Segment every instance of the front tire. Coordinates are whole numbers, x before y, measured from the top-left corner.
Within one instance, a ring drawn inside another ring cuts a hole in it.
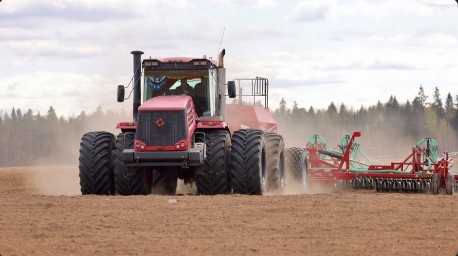
[[[107,132],[91,132],[84,134],[80,145],[79,172],[81,191],[83,195],[89,194],[106,195],[111,195],[115,194],[113,171],[113,157],[112,152],[114,148],[114,135]]]
[[[131,167],[125,166],[122,160],[122,152],[126,149],[132,149],[134,141],[135,134],[131,132],[125,132],[118,135],[116,142],[116,147],[114,157],[114,166],[115,164],[114,172],[116,188],[117,193],[123,195],[142,195],[149,194],[151,190],[149,189],[148,182],[146,179],[147,175],[145,168]]]
[[[231,144],[229,132],[224,130],[218,130],[206,134],[206,158],[202,166],[198,167],[196,173],[195,178],[198,194],[207,195],[225,194],[229,193],[231,189],[229,180],[228,169],[228,165],[229,149]]]
[[[254,195],[262,195],[266,190],[266,152],[264,135],[262,131],[253,129],[242,129],[234,132],[232,138],[230,172],[231,182],[234,193]]]

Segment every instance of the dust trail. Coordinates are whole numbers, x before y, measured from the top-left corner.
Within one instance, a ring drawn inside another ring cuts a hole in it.
[[[131,119],[120,114],[115,114],[111,113],[106,115],[102,114],[98,116],[93,116],[76,131],[68,132],[62,131],[58,131],[57,138],[55,145],[60,149],[55,152],[50,152],[47,157],[36,159],[30,169],[28,181],[34,188],[35,192],[42,195],[80,195],[80,184],[78,164],[79,158],[79,152],[81,139],[84,134],[91,131],[105,131],[110,132],[116,137],[121,131],[115,128],[118,122],[123,121],[130,121]]]
[[[59,165],[55,166],[35,166],[26,168],[30,170],[24,175],[27,175],[26,181],[28,184],[28,186],[32,188],[33,193],[41,195],[58,196],[64,195],[66,196],[81,195],[79,183],[78,170],[78,166],[74,165]]]

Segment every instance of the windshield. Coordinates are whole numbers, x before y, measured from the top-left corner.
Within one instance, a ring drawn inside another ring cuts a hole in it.
[[[200,71],[195,71],[191,75],[188,70],[187,73],[173,71],[175,72],[160,71],[150,72],[144,76],[144,99],[145,101],[153,97],[164,95],[188,95],[192,97],[198,116],[211,115],[210,100],[210,89],[208,85],[208,69],[204,72]]]

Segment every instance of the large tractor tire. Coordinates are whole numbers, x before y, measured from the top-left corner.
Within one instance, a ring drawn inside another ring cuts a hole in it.
[[[106,132],[90,132],[83,135],[80,145],[79,172],[81,191],[83,195],[89,194],[106,195],[111,195],[115,194],[115,190],[113,174],[113,151],[115,144],[114,134]]]
[[[114,157],[114,171],[116,190],[118,194],[125,195],[142,195],[149,194],[151,190],[149,186],[148,187],[148,182],[145,168],[131,167],[125,166],[122,160],[122,152],[126,149],[132,149],[134,141],[135,134],[131,132],[119,133],[116,141],[116,145]]]
[[[266,152],[267,158],[267,189],[266,187],[267,192],[271,192],[283,194],[285,185],[285,169],[284,148],[284,144],[282,136],[278,134],[266,134],[265,137]]]
[[[177,177],[172,175],[168,175],[165,173],[158,170],[154,170],[153,172],[152,181],[152,194],[163,195],[174,195],[176,194],[177,184]]]
[[[452,195],[454,194],[455,182],[455,177],[452,173],[448,173],[447,177],[446,178],[445,188],[447,196],[448,195]]]
[[[230,193],[231,189],[228,172],[228,160],[229,158],[231,141],[229,132],[224,130],[217,130],[206,134],[206,158],[202,166],[198,167],[196,170],[195,178],[198,194],[207,195],[225,194]]]
[[[439,173],[434,173],[432,176],[431,186],[432,194],[439,194],[440,192],[441,182],[441,178]]]
[[[234,132],[232,138],[230,165],[231,166],[230,171],[231,182],[234,193],[256,195],[262,195],[266,190],[267,183],[266,176],[266,152],[264,135],[262,131],[253,129],[242,129]]]
[[[305,151],[301,148],[296,147],[292,147],[287,149],[286,150],[285,158],[286,166],[289,176],[288,184],[293,186],[296,191],[300,193],[304,193],[307,188],[307,167],[308,169],[307,159]]]

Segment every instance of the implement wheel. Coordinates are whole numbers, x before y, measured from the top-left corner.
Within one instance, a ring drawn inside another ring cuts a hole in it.
[[[81,191],[83,195],[88,194],[107,195],[111,195],[115,194],[113,174],[113,157],[112,153],[115,144],[113,134],[106,132],[91,132],[84,134],[80,145],[79,172]]]
[[[231,189],[228,172],[228,161],[230,150],[231,141],[229,132],[224,130],[217,130],[206,134],[206,158],[202,166],[197,168],[195,177],[198,194],[208,195],[225,194],[229,193]]]
[[[126,167],[122,161],[122,153],[124,149],[132,149],[134,141],[135,134],[131,132],[127,132],[125,133],[120,133],[117,138],[116,143],[116,147],[114,156],[114,162],[115,166],[114,170],[115,178],[116,189],[118,194],[125,195],[142,195],[149,194],[150,191],[147,179],[147,174],[145,168],[133,167]]]
[[[440,178],[440,174],[438,173],[434,173],[432,176],[431,186],[432,194],[439,194],[440,190],[441,182]]]
[[[232,138],[230,170],[231,183],[234,193],[256,195],[262,195],[266,190],[266,152],[264,135],[262,131],[254,129],[242,129],[234,132]]]
[[[276,192],[283,193],[285,186],[285,169],[284,148],[284,144],[282,136],[278,134],[267,134],[265,137],[266,148],[267,160],[267,189],[266,187],[267,192]]]
[[[449,195],[453,195],[454,193],[455,180],[455,176],[451,173],[448,173],[447,177],[446,178],[446,182],[445,186],[446,194]]]

